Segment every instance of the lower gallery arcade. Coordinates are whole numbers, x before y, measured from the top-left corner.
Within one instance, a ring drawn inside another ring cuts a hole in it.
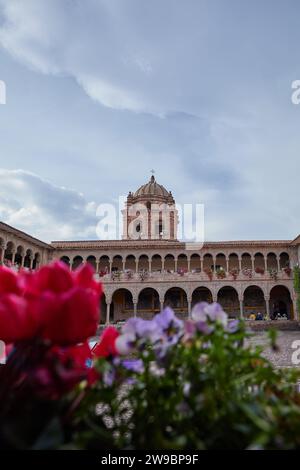
[[[146,287],[141,289],[136,298],[134,293],[127,288],[119,288],[114,291],[111,297],[104,296],[102,300],[102,322],[108,322],[112,323],[124,320],[135,315],[147,319],[152,318],[154,314],[159,313],[162,308],[168,306],[174,309],[178,317],[187,318],[194,305],[202,301],[210,303],[214,301],[219,302],[231,318],[251,318],[252,315],[262,314],[264,318],[272,317],[276,312],[286,319],[294,319],[294,308],[289,288],[283,285],[275,285],[266,296],[262,288],[256,285],[249,285],[240,296],[235,287],[229,286],[221,287],[215,295],[208,287],[196,287],[191,293],[180,287],[172,287],[164,291],[159,291],[152,287]]]

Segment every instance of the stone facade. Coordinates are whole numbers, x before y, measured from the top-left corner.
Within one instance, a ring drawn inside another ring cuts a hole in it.
[[[71,241],[59,241],[47,244],[5,224],[0,222],[0,253],[2,262],[17,263],[28,268],[35,268],[54,259],[60,259],[69,265],[71,269],[76,269],[81,263],[88,262],[94,266],[97,278],[102,280],[105,292],[102,308],[102,322],[116,322],[134,315],[150,318],[165,305],[171,305],[179,316],[188,317],[193,305],[201,300],[220,302],[230,316],[251,318],[259,313],[268,319],[279,313],[281,317],[297,320],[296,297],[293,287],[293,267],[300,262],[300,236],[293,240],[271,241],[244,241],[206,242],[201,249],[187,249],[185,243],[176,240],[176,224],[174,224],[169,239],[146,239],[142,237],[131,240],[125,226],[123,240]],[[143,186],[135,193],[129,193],[129,203],[133,200],[147,204],[160,203],[174,204],[173,196],[152,178],[149,183]],[[123,219],[128,224],[133,220],[128,216],[127,205],[123,212]],[[177,217],[175,211],[171,215],[173,223]]]

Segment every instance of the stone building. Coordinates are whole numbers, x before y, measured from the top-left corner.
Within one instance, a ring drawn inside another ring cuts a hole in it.
[[[179,317],[188,317],[193,305],[200,301],[219,301],[230,316],[247,318],[261,312],[265,318],[272,318],[275,314],[290,319],[299,319],[296,307],[296,294],[293,287],[293,267],[300,262],[300,236],[293,240],[285,240],[205,242],[200,250],[195,244],[195,250],[186,247],[184,242],[177,240],[177,230],[178,216],[173,195],[152,177],[149,182],[140,187],[135,193],[129,193],[122,215],[124,228],[122,240],[70,241],[57,241],[47,244],[3,223],[0,223],[0,250],[1,262],[21,265],[30,268],[35,268],[54,259],[60,259],[69,265],[71,269],[76,269],[81,263],[88,262],[95,268],[96,276],[102,280],[105,294],[102,303],[102,322],[116,322],[135,315],[149,319],[165,305],[171,305]],[[145,207],[146,218],[141,219],[130,212],[134,203]],[[160,209],[161,205],[166,208],[168,231],[166,238]],[[134,238],[130,233],[129,226],[134,226]]]

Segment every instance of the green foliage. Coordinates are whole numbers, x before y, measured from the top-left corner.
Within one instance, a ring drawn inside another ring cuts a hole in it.
[[[173,346],[162,360],[158,360],[152,347],[145,347],[136,353],[136,357],[143,366],[142,372],[133,372],[126,369],[120,360],[99,360],[98,367],[102,377],[113,377],[112,383],[108,385],[106,380],[100,380],[86,394],[73,422],[73,436],[77,448],[164,449],[281,449],[300,448],[300,396],[295,386],[300,376],[298,371],[275,369],[261,354],[261,349],[243,345],[249,339],[242,323],[234,333],[227,333],[219,323],[209,336],[198,332],[192,337],[184,338]],[[270,335],[272,349],[276,349],[276,335],[274,331]]]
[[[295,291],[297,294],[297,305],[298,315],[300,315],[300,268],[299,266],[295,266],[294,269],[294,287]]]

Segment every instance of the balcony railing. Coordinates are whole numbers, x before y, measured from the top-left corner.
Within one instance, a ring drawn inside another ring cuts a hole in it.
[[[224,271],[207,273],[203,271],[199,272],[185,272],[181,271],[177,272],[167,271],[154,271],[150,272],[146,271],[135,272],[131,271],[115,271],[98,277],[105,283],[118,282],[131,283],[150,281],[194,281],[209,282],[216,281],[223,282],[248,281],[255,280],[259,281],[266,280],[292,280],[293,276],[292,272],[288,274],[284,269],[278,271],[259,273],[250,270],[237,272],[233,275],[232,273]]]

